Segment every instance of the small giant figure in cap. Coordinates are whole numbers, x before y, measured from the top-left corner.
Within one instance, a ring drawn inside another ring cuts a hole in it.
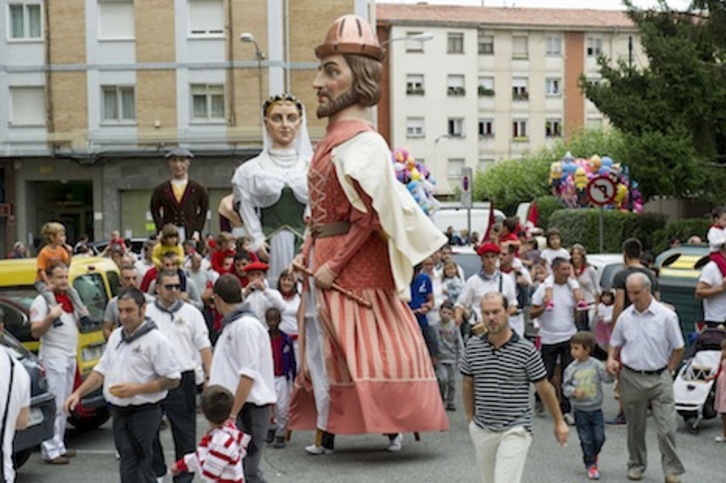
[[[357,15],[345,15],[334,22],[322,44],[315,50],[321,65],[312,87],[317,91],[317,116],[330,118],[326,133],[317,146],[307,175],[311,220],[302,251],[295,261],[314,274],[314,289],[307,291],[306,303],[314,306],[315,317],[306,318],[301,332],[306,356],[301,383],[312,383],[316,416],[306,411],[304,384],[298,386],[291,409],[290,428],[295,429],[318,429],[318,441],[305,449],[312,454],[326,454],[333,450],[333,434],[385,433],[390,437],[389,451],[401,450],[402,433],[446,430],[448,425],[430,358],[414,316],[406,303],[414,267],[446,243],[446,238],[431,222],[396,178],[390,161],[391,153],[385,141],[368,123],[369,108],[379,102],[383,52],[370,25]]]
[[[172,178],[158,185],[153,191],[150,203],[150,210],[156,227],[157,233],[161,232],[163,226],[170,223],[178,227],[182,239],[201,237],[206,220],[209,202],[207,190],[203,186],[189,178],[189,168],[191,160],[194,156],[187,148],[178,147],[169,151],[165,157],[168,161],[168,165]]]

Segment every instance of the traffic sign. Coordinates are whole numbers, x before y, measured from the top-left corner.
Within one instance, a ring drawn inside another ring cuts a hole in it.
[[[600,206],[611,204],[615,197],[617,189],[616,183],[609,176],[597,176],[589,181],[586,190],[589,200],[592,204]]]

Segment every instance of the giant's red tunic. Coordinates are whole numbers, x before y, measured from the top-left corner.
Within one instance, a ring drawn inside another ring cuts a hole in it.
[[[308,241],[305,246],[312,249],[310,264],[313,272],[326,263],[338,275],[335,282],[372,302],[372,308],[364,307],[337,291],[317,289],[318,320],[322,327],[326,370],[330,384],[330,409],[326,430],[335,434],[382,433],[446,430],[448,424],[430,359],[417,323],[407,304],[399,298],[394,285],[386,240],[370,198],[356,181],[356,189],[366,208],[366,212],[359,211],[352,206],[340,184],[331,158],[332,148],[363,131],[372,130],[368,125],[358,121],[340,121],[329,126],[327,134],[318,147],[309,170],[309,196],[312,225],[317,227],[343,221],[351,223],[348,233]],[[296,403],[292,403],[290,425],[291,429],[313,429],[314,422],[295,413]],[[371,159],[371,176],[391,175],[389,158]]]

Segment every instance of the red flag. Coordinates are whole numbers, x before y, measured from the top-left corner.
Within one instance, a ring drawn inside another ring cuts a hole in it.
[[[486,242],[491,241],[491,231],[494,224],[495,224],[494,205],[492,200],[490,200],[489,208],[489,212],[488,223],[486,231],[482,240],[482,242]]]
[[[536,199],[531,202],[526,224],[528,229],[530,229],[538,226],[538,212],[536,203]]]

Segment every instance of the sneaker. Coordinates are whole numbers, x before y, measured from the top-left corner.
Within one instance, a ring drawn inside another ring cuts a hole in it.
[[[402,433],[398,433],[390,442],[389,446],[386,449],[386,451],[395,453],[401,451],[402,447],[403,435]]]
[[[633,468],[633,469],[628,470],[627,477],[630,480],[637,481],[642,479],[643,477],[643,471],[638,469]]]
[[[716,436],[714,440],[717,443],[725,443],[726,441],[726,436]]]
[[[579,312],[588,311],[593,307],[585,301],[583,300],[582,300],[577,303],[576,310],[577,311]]]
[[[286,445],[285,440],[283,436],[276,436],[274,439],[273,448],[278,449],[280,449],[285,448]]]
[[[48,460],[46,460],[46,463],[53,465],[64,465],[69,464],[70,460],[67,458],[63,456],[58,456],[58,457]]]
[[[77,451],[75,450],[69,449],[64,453],[62,455],[63,457],[68,458],[72,458],[77,456]]]
[[[593,480],[599,480],[600,478],[600,474],[598,469],[596,465],[595,465],[588,467],[588,473],[587,471],[588,479]]]
[[[313,444],[305,447],[304,449],[308,454],[316,456],[319,455],[326,455],[334,453],[334,450],[327,448],[323,446],[318,446]]]
[[[575,425],[575,421],[573,417],[570,413],[566,413],[563,417],[564,421],[570,426],[574,426]]]
[[[266,443],[273,443],[275,439],[276,428],[269,428],[268,431],[266,439]]]
[[[554,305],[552,301],[548,301],[545,307],[545,311],[552,311],[554,307]]]
[[[627,423],[624,414],[621,412],[611,419],[606,421],[606,424],[611,425],[619,426],[626,425]]]
[[[665,483],[681,483],[681,480],[679,476],[673,473],[669,473],[665,475]]]

